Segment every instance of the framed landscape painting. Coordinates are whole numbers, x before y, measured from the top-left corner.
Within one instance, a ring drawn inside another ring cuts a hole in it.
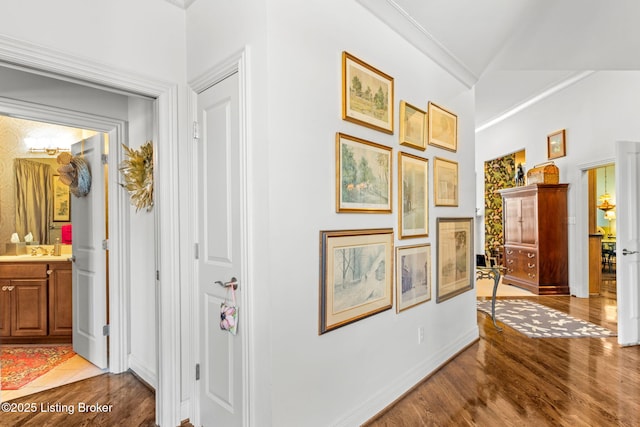
[[[399,237],[402,239],[412,237],[424,237],[428,236],[428,160],[423,158],[406,153],[400,152],[398,156],[398,163],[399,177],[398,181],[399,227]]]
[[[426,121],[427,113],[418,108],[404,101],[400,101],[400,123],[399,140],[400,144],[421,150],[425,150],[427,137],[426,132],[427,125]]]
[[[365,140],[340,133],[336,137],[336,212],[345,212],[386,213],[391,213],[391,187],[392,181],[391,148]]]
[[[53,219],[54,222],[70,222],[70,203],[71,203],[69,186],[60,181],[60,175],[53,175],[53,208],[54,212]]]
[[[383,229],[344,230],[340,231],[320,231],[320,238],[319,335],[345,325],[391,308],[393,303],[393,258],[394,236],[393,229]]]
[[[472,289],[475,277],[473,255],[473,218],[437,218],[437,248],[436,252],[437,260],[436,302],[439,303]]]
[[[386,74],[348,53],[343,51],[342,56],[342,119],[385,132],[393,135],[394,103],[394,79]]]
[[[429,101],[428,106],[428,144],[452,151],[457,151],[457,116],[451,112]]]
[[[567,130],[563,129],[552,133],[547,136],[548,154],[548,159],[553,159],[562,157],[566,156],[566,131]]]
[[[399,247],[396,248],[396,312],[400,312],[407,309],[430,300],[431,298],[431,248],[430,244],[424,244],[420,245]]]

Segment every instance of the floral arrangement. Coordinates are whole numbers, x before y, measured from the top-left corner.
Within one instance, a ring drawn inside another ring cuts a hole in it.
[[[129,192],[131,200],[131,204],[136,207],[136,212],[144,207],[149,212],[153,205],[153,146],[152,141],[148,141],[137,150],[128,147],[123,145],[127,159],[121,163],[119,169],[126,183],[120,185]]]

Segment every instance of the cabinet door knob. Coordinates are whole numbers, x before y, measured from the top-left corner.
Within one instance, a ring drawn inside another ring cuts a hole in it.
[[[528,267],[531,268],[533,268],[537,265],[529,263],[528,263]]]
[[[53,271],[50,269],[47,270],[47,275],[51,275]]]
[[[529,253],[527,254],[528,258],[533,258],[535,257],[535,253]]]
[[[2,289],[2,291],[7,291],[8,286],[3,286]]]

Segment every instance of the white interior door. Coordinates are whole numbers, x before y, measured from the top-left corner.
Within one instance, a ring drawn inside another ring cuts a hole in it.
[[[108,367],[107,352],[107,338],[102,331],[106,323],[106,283],[107,255],[102,246],[107,234],[106,211],[106,170],[102,163],[102,155],[105,150],[105,139],[102,133],[72,145],[72,155],[83,157],[91,172],[91,189],[85,197],[72,196],[71,213],[73,227],[72,240],[73,261],[72,265],[73,287],[72,293],[73,319],[73,343],[74,351],[97,366],[104,369]]]
[[[238,77],[236,73],[198,95],[198,119],[200,130],[200,139],[198,149],[198,234],[201,238],[198,263],[199,339],[200,348],[199,353],[200,372],[199,389],[200,425],[242,426],[244,417],[243,386],[244,382],[242,333],[246,333],[245,325],[240,321],[235,335],[220,329],[220,306],[223,301],[231,299],[229,289],[220,286],[217,281],[226,283],[237,277],[239,285],[236,295],[238,303],[242,292],[242,228],[240,224],[241,212],[241,156],[239,145]],[[243,307],[238,304],[238,311],[241,319]]]
[[[640,191],[640,143],[632,142],[618,142],[616,148],[616,186],[617,234],[616,241],[617,283],[618,325],[618,342],[622,345],[635,345],[640,344],[640,291],[640,200],[638,196]]]

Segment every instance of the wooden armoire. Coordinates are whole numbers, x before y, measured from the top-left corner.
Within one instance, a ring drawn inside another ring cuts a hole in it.
[[[568,277],[568,227],[567,194],[568,184],[530,184],[530,185],[500,190],[503,200],[504,248],[504,259],[506,270],[503,277],[503,283],[518,286],[539,295],[560,295],[569,294]]]

